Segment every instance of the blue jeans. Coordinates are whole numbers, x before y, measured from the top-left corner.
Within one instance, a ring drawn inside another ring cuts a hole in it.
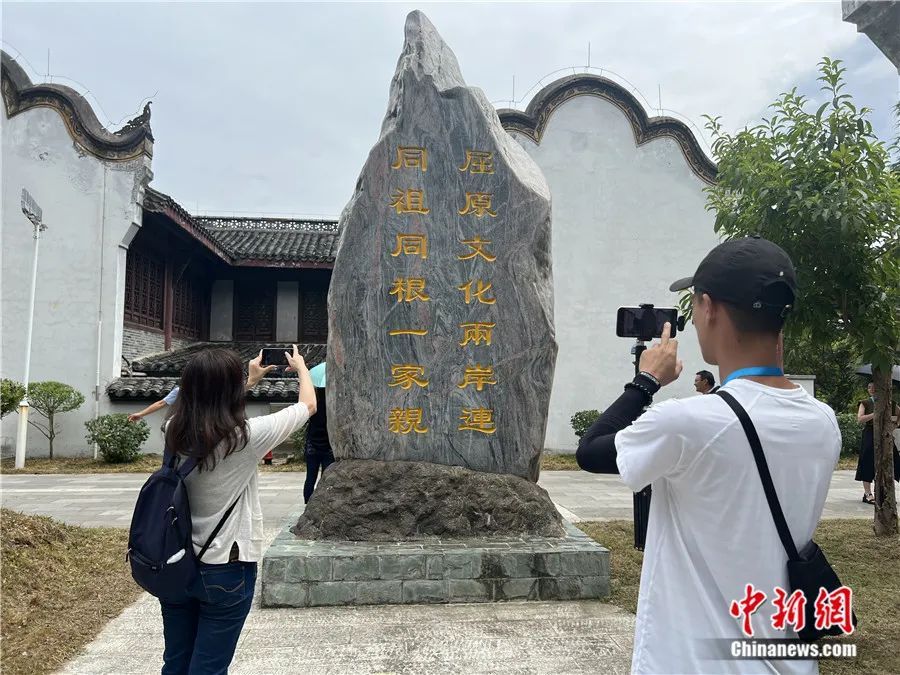
[[[188,590],[188,600],[177,603],[160,601],[163,620],[165,647],[162,675],[227,675],[242,628],[251,606],[257,575],[257,563],[235,561],[225,564],[200,564],[198,577]]]

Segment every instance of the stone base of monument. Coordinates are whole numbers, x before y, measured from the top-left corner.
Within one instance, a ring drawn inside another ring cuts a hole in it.
[[[565,536],[560,538],[529,536],[393,542],[314,540],[299,539],[290,531],[300,513],[291,517],[264,556],[261,579],[261,606],[266,607],[302,607],[348,605],[454,603],[535,600],[574,600],[603,598],[609,594],[609,552],[571,524],[565,523]]]

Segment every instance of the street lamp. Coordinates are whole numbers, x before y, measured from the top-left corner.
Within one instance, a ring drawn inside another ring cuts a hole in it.
[[[47,227],[42,221],[42,210],[25,188],[22,189],[21,204],[22,211],[26,217],[33,225],[34,251],[30,292],[29,312],[26,347],[24,381],[25,394],[19,405],[19,412],[15,461],[15,469],[24,469],[29,409],[28,394],[31,349],[33,329],[33,321],[40,235]]]

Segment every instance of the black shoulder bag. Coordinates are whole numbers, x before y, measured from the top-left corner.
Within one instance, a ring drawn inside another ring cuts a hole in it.
[[[798,552],[791,535],[776,493],[758,434],[746,411],[731,394],[720,389],[714,393],[724,400],[735,413],[742,425],[751,447],[768,504],[779,536],[788,557],[787,568],[790,588],[792,592],[799,589],[805,597],[805,625],[798,635],[800,641],[811,642],[827,635],[832,636],[843,635],[843,630],[838,626],[821,629],[815,627],[815,603],[821,588],[830,592],[842,587],[841,582],[818,545],[812,539]],[[853,626],[858,625],[855,611],[852,615]]]

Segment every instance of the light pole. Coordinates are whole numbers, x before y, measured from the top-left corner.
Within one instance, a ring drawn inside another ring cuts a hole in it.
[[[27,190],[23,188],[21,199],[21,207],[24,214],[33,225],[34,251],[30,292],[28,323],[26,347],[24,381],[25,394],[19,405],[19,412],[15,461],[15,469],[24,469],[27,435],[29,406],[28,399],[28,393],[35,298],[40,233],[48,227],[42,223],[42,210],[37,204]]]

